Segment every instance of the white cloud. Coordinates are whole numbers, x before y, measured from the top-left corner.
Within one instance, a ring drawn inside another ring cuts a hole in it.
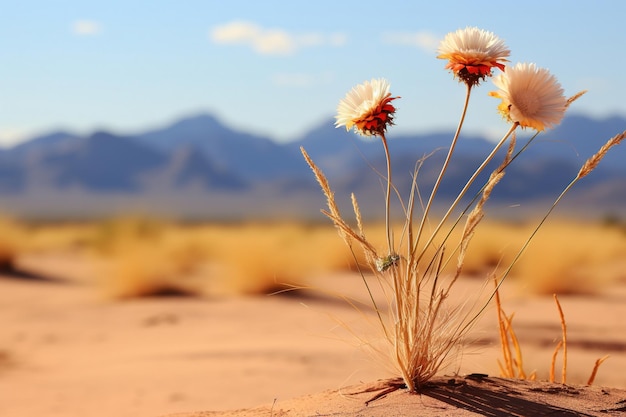
[[[19,143],[23,141],[26,137],[25,132],[19,128],[8,127],[0,129],[0,146],[11,146]]]
[[[418,32],[388,32],[383,34],[383,42],[390,44],[404,45],[416,47],[426,52],[431,52],[436,51],[441,39],[434,34],[429,32],[422,31]]]
[[[347,43],[347,37],[345,34],[341,33],[332,33],[328,38],[329,44],[332,46],[338,47],[343,46]]]
[[[288,55],[294,53],[301,48],[328,45],[336,47],[341,46],[346,42],[345,35],[339,34],[333,34],[329,35],[313,32],[302,34],[295,34],[281,29],[271,28],[272,29],[264,28],[254,23],[245,21],[235,21],[214,27],[210,32],[209,37],[213,43],[225,45],[242,45],[250,47],[256,52],[263,55]]]
[[[287,33],[281,30],[275,29],[271,30],[264,30],[257,36],[252,39],[252,44],[253,48],[257,53],[265,55],[273,55],[277,54],[281,55],[285,54],[285,55],[293,53],[296,48],[295,40]]]
[[[92,20],[81,19],[73,22],[72,27],[72,32],[77,35],[82,36],[89,36],[96,35],[100,33],[102,29],[100,23]]]

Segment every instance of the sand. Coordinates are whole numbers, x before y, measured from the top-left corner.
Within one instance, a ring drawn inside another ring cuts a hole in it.
[[[339,319],[357,328],[364,318],[344,303],[317,293],[266,296],[194,297],[163,297],[118,301],[106,299],[93,280],[93,264],[69,254],[36,255],[20,261],[18,273],[3,273],[0,277],[0,416],[162,417],[243,416],[456,416],[623,415],[626,411],[626,282],[618,283],[595,296],[559,296],[568,322],[569,346],[567,384],[546,382],[552,353],[562,331],[552,297],[527,295],[513,285],[503,288],[504,308],[515,313],[514,325],[522,345],[526,370],[536,370],[539,382],[501,379],[496,359],[500,357],[494,312],[489,310],[472,332],[473,342],[419,396],[399,389],[365,406],[375,392],[363,392],[393,375],[345,334],[337,324]],[[361,289],[358,278],[349,273],[320,277],[319,286],[355,293]],[[609,358],[600,368],[593,386],[585,386],[596,359],[608,354]],[[460,296],[476,290],[480,283],[469,278],[459,285]]]

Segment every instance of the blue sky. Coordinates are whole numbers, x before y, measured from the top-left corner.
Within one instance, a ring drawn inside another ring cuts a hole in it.
[[[623,27],[626,1],[577,2],[552,0],[513,2],[432,1],[281,1],[121,0],[97,1],[75,0],[0,0],[0,144],[10,144],[52,129],[66,129],[85,134],[102,127],[123,134],[163,126],[183,116],[209,111],[232,127],[270,136],[281,141],[293,139],[333,116],[338,102],[354,85],[375,77],[387,78],[397,99],[396,125],[388,133],[419,132],[453,128],[459,118],[465,89],[444,69],[445,62],[436,58],[436,47],[445,34],[470,25],[494,32],[511,48],[511,63],[532,62],[549,69],[559,80],[568,96],[586,88],[590,92],[573,105],[570,111],[597,117],[626,114],[626,82],[624,78],[626,31]],[[489,80],[474,91],[466,123],[467,131],[499,135],[507,128],[496,110],[497,100],[487,96],[494,87]]]

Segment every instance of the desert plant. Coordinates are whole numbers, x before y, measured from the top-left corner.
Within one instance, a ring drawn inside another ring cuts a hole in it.
[[[577,177],[561,194],[502,274],[495,289],[486,299],[467,299],[468,309],[447,302],[451,291],[463,271],[466,253],[475,231],[485,215],[484,206],[509,165],[529,147],[539,132],[559,124],[568,106],[583,93],[566,100],[559,82],[548,71],[533,64],[520,64],[505,67],[507,71],[493,79],[498,90],[489,94],[502,100],[497,109],[510,124],[509,129],[476,169],[438,222],[432,222],[431,213],[439,188],[446,173],[460,135],[472,92],[496,68],[503,70],[510,52],[503,42],[491,32],[469,27],[446,35],[440,45],[438,58],[448,60],[447,68],[466,86],[466,95],[459,123],[429,197],[423,202],[417,184],[420,162],[416,162],[412,185],[405,200],[392,181],[392,161],[386,136],[387,128],[392,125],[396,110],[388,81],[384,79],[373,79],[356,86],[339,103],[336,124],[361,135],[380,139],[386,162],[386,172],[380,174],[385,186],[385,247],[381,249],[367,236],[356,196],[351,196],[355,220],[353,225],[341,214],[329,181],[305,150],[301,149],[327,200],[327,209],[322,211],[335,225],[342,239],[355,255],[358,247],[364,253],[368,268],[378,281],[387,301],[387,309],[377,303],[363,271],[361,275],[372,304],[375,317],[382,334],[383,347],[365,336],[363,341],[393,363],[402,381],[390,380],[383,393],[405,386],[409,391],[416,391],[434,376],[446,363],[453,351],[461,347],[464,338],[545,220],[567,191],[594,168],[610,148],[622,140],[626,132],[612,139],[584,165]],[[467,206],[460,203],[476,180],[508,141],[503,160]],[[392,226],[390,204],[395,194],[405,216],[399,234]],[[516,152],[516,130],[527,128],[538,132]],[[458,240],[452,240],[453,232],[457,227],[461,229]],[[442,273],[448,264],[452,264],[452,274]]]
[[[536,374],[535,370],[528,376],[524,370],[523,357],[520,343],[512,324],[513,319],[513,315],[507,315],[502,307],[499,290],[499,282],[495,280],[496,289],[495,294],[496,309],[502,355],[502,361],[498,360],[498,364],[500,371],[500,375],[505,378],[514,378],[528,380],[536,380]],[[560,303],[556,294],[553,295],[559,315],[561,327],[561,338],[556,345],[551,358],[549,370],[549,382],[555,382],[556,368],[558,353],[562,350],[563,357],[562,362],[561,383],[566,385],[567,379],[567,344],[568,340],[567,335],[567,327],[564,313]],[[600,366],[610,356],[606,355],[594,361],[596,362],[587,381],[587,385],[592,385],[595,379],[598,370]]]
[[[178,238],[173,226],[152,219],[140,218],[120,218],[105,222],[100,226],[98,236],[95,240],[95,246],[104,259],[99,270],[101,275],[100,282],[107,296],[118,299],[168,295],[198,295],[202,292],[199,287],[185,280],[186,275],[204,258],[197,252],[202,249],[188,239]]]
[[[214,268],[215,279],[211,281],[212,288],[211,292],[215,294],[265,294],[279,292],[286,289],[306,287],[308,276],[303,276],[302,271],[305,270],[311,275],[340,268],[348,268],[352,265],[345,264],[345,255],[349,253],[331,234],[329,228],[288,222],[278,223],[251,223],[220,225],[213,225],[202,232],[202,240],[207,253],[207,257]],[[312,242],[316,250],[309,249]]]
[[[0,270],[9,271],[13,270],[18,257],[27,248],[27,234],[23,225],[19,222],[7,216],[2,216],[0,219]]]

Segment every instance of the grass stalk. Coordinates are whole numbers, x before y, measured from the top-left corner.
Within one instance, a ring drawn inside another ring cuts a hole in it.
[[[567,329],[564,314],[560,303],[556,294],[554,294],[553,297],[557,306],[559,314],[562,331],[562,337],[563,359],[562,370],[561,383],[566,385],[567,377]]]
[[[453,154],[463,126],[469,104],[472,88],[472,84],[467,84],[466,95],[460,119],[447,154],[443,164],[436,180],[425,208],[417,231],[415,240],[412,247],[416,247],[419,243],[420,238],[426,221],[429,217],[430,210],[441,183],[446,172]],[[414,252],[415,249],[411,250]]]

